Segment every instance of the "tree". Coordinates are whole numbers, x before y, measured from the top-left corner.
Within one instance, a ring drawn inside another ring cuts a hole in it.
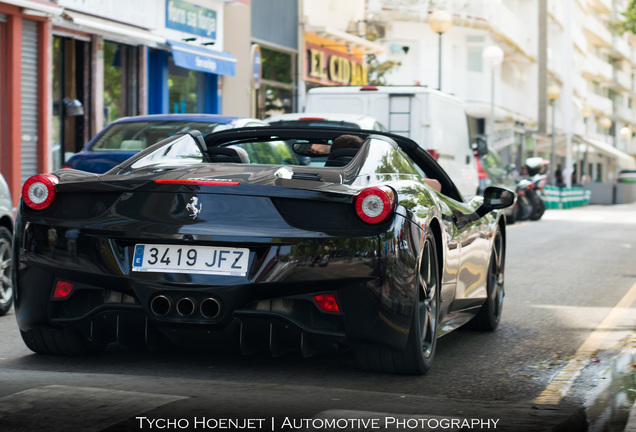
[[[401,66],[401,62],[392,60],[380,61],[376,54],[367,54],[366,59],[368,85],[386,85],[386,74],[395,68]],[[378,38],[377,32],[373,30],[375,26],[368,26],[366,35],[365,36],[367,40],[374,41]]]
[[[367,65],[368,85],[386,85],[386,74],[395,68],[401,65],[401,62],[398,61],[388,60],[382,62],[378,60],[377,56],[374,54],[368,54],[366,59]]]
[[[625,21],[615,25],[615,28],[622,33],[629,31],[630,32],[636,35],[636,0],[630,0],[629,4],[627,8],[626,12],[621,14],[625,17]]]

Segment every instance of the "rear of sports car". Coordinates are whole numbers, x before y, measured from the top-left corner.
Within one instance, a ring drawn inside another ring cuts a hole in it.
[[[173,171],[165,175],[92,175],[68,169],[27,180],[18,212],[14,250],[14,276],[16,316],[25,344],[36,353],[79,354],[102,349],[110,343],[156,346],[166,341],[214,348],[240,347],[246,354],[269,348],[275,356],[298,348],[305,355],[367,342],[398,349],[405,345],[412,313],[415,260],[422,235],[396,201],[395,191],[386,187],[355,188],[298,172],[294,179],[275,174],[280,167],[252,166],[236,173],[234,181],[227,181],[227,165],[216,165]]]

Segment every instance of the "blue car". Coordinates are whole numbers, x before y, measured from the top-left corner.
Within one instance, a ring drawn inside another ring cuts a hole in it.
[[[162,114],[156,115],[133,116],[121,118],[110,123],[79,152],[69,158],[63,167],[76,169],[94,173],[104,173],[149,146],[165,139],[175,134],[191,130],[199,130],[203,135],[226,129],[253,126],[268,126],[268,124],[258,119],[208,114]]]

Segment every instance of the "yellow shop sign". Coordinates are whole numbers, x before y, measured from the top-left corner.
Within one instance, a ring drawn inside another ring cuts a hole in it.
[[[364,63],[364,54],[362,51],[349,47],[344,43],[340,43],[316,36],[312,34],[305,34],[305,80],[326,85],[365,85],[367,82],[367,74],[366,67]]]

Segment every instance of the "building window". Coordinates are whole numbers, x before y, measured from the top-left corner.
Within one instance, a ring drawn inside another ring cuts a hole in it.
[[[483,63],[482,54],[484,47],[484,43],[485,39],[484,36],[466,36],[467,48],[467,70],[473,72],[483,72]]]

